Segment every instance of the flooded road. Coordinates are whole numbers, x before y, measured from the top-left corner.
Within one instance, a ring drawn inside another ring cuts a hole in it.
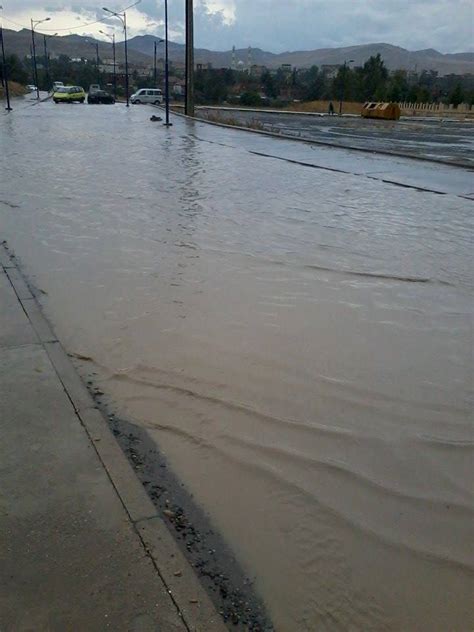
[[[295,137],[300,137],[337,146],[355,147],[371,151],[388,151],[470,166],[474,166],[474,140],[473,121],[436,117],[430,118],[406,117],[396,121],[369,120],[356,116],[344,116],[310,115],[273,111],[247,111],[234,108],[213,106],[208,108],[201,106],[198,110],[198,116],[205,118],[218,116],[223,123],[227,119],[244,126],[255,124],[265,130]]]
[[[149,430],[183,481],[226,538],[263,597],[278,631],[470,630],[473,626],[473,513],[472,342],[474,208],[471,174],[458,169],[356,155],[217,128],[176,118],[170,130],[148,120],[153,111],[145,107],[55,106],[47,102],[0,118],[0,239],[7,239],[41,293],[41,303],[68,351],[90,359],[80,365],[84,375],[93,370],[116,409]]]

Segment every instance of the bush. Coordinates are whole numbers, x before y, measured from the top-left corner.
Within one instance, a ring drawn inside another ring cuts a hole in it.
[[[246,92],[241,95],[240,101],[241,105],[252,107],[261,105],[262,100],[259,94],[255,92]]]
[[[462,103],[464,99],[464,95],[461,84],[459,83],[458,83],[452,92],[449,98],[449,102],[456,108]]]
[[[289,105],[290,102],[287,100],[280,99],[276,99],[271,102],[271,106],[275,108],[283,108]]]

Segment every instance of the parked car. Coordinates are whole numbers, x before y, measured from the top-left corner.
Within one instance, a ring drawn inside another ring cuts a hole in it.
[[[38,88],[34,85],[30,84],[31,85],[27,85],[27,89],[31,92],[35,92],[37,89]]]
[[[55,103],[66,102],[72,102],[77,101],[81,103],[84,103],[86,95],[82,87],[76,86],[65,86],[61,87],[58,87],[56,91],[53,94],[53,99]]]
[[[91,84],[89,87],[88,94],[90,94],[101,90],[101,86],[98,84]]]
[[[133,104],[138,104],[142,103],[158,105],[162,104],[163,98],[162,91],[159,89],[144,89],[140,89],[132,95],[131,95],[130,99]]]
[[[88,104],[115,104],[115,99],[113,95],[106,91],[101,89],[99,88],[92,91],[89,89],[87,100]]]
[[[52,91],[53,93],[59,88],[64,86],[63,82],[59,81],[55,81],[57,82],[53,82]]]

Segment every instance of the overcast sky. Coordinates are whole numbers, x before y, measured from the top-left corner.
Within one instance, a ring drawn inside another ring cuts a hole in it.
[[[385,42],[411,49],[434,48],[442,52],[474,51],[474,0],[195,0],[195,46],[221,50],[230,49],[234,44],[238,47],[252,46],[275,52],[356,45],[365,43]],[[134,0],[87,0],[0,0],[3,5],[4,27],[18,29],[21,25],[28,26],[30,18],[41,19],[50,15],[51,20],[38,28],[46,27],[52,32],[61,30],[61,34],[75,33],[102,37],[98,29],[107,30],[119,21],[112,19],[104,23],[84,25],[104,17],[100,6],[104,3],[114,10],[119,10]],[[130,36],[148,33],[163,36],[163,0],[142,0],[138,6],[127,12]],[[169,0],[170,36],[176,41],[183,41],[184,0]]]

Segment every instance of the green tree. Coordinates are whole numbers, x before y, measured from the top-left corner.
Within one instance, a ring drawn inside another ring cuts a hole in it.
[[[426,103],[431,101],[431,95],[429,91],[426,87],[420,86],[422,87],[418,87],[417,94],[417,102],[422,103]]]
[[[5,62],[7,73],[9,80],[25,85],[28,81],[29,74],[24,64],[17,55],[13,54],[6,56]],[[3,74],[2,65],[0,65],[0,76],[3,83]]]
[[[228,79],[228,75],[219,70],[209,69],[203,69],[197,71],[195,75],[195,88],[196,98],[199,103],[218,103],[228,99],[228,87],[226,84],[226,80]]]
[[[250,107],[258,106],[261,105],[261,99],[260,95],[256,92],[246,92],[241,95],[240,102],[243,105]]]
[[[261,83],[263,88],[266,95],[271,98],[275,98],[278,96],[279,92],[277,84],[274,78],[271,73],[266,69],[261,76]]]
[[[319,69],[317,66],[313,66],[302,73],[298,80],[300,84],[300,93],[302,99],[312,101],[321,99],[323,97],[326,87],[326,82],[324,74]]]
[[[393,73],[390,79],[388,88],[387,93],[388,99],[392,102],[398,102],[406,100],[409,92],[409,88],[406,71],[402,70],[398,70]]]
[[[362,81],[364,97],[364,100],[373,100],[385,94],[386,86],[388,78],[388,71],[379,53],[375,56],[371,56],[364,65],[362,71]]]
[[[351,101],[354,97],[354,86],[355,82],[354,78],[354,74],[350,67],[342,65],[339,69],[337,74],[332,83],[332,98],[342,99]]]
[[[464,93],[462,88],[461,83],[457,83],[457,84],[454,89],[451,93],[449,97],[449,103],[453,105],[455,109],[456,108],[464,101]]]

